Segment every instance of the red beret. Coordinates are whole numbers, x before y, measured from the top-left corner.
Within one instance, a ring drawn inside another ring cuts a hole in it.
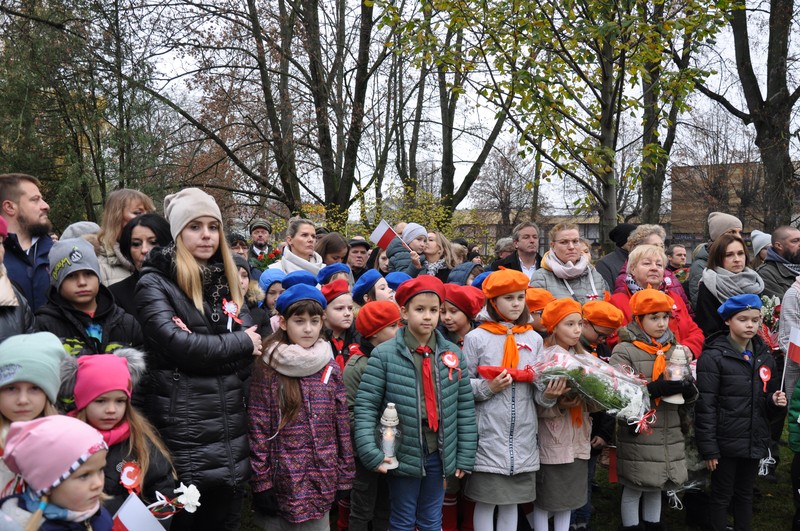
[[[399,306],[405,306],[408,300],[421,293],[432,293],[438,296],[441,302],[445,297],[445,292],[444,285],[441,280],[434,276],[421,274],[417,277],[403,282],[395,293],[395,300]]]
[[[529,277],[520,271],[509,269],[502,269],[492,272],[484,281],[482,287],[483,293],[487,299],[492,299],[509,293],[513,293],[519,291],[524,291],[528,288],[529,282]]]
[[[647,288],[636,292],[630,298],[629,303],[632,315],[636,316],[662,312],[669,312],[673,311],[674,301],[671,297],[660,291],[652,288]]]
[[[592,324],[607,328],[616,329],[623,325],[625,320],[624,315],[621,310],[616,307],[612,304],[604,301],[594,300],[589,300],[583,306],[583,315],[585,320]]]
[[[455,306],[469,317],[469,319],[474,319],[477,314],[485,304],[485,298],[482,291],[472,286],[464,286],[448,283],[444,285],[445,291],[445,300]]]
[[[371,337],[375,335],[384,328],[400,321],[401,317],[399,309],[396,303],[388,300],[381,301],[371,301],[361,307],[358,313],[355,324],[356,329],[361,336],[365,338]]]
[[[348,280],[340,278],[321,287],[321,291],[327,302],[329,303],[336,298],[346,293],[350,293],[350,286]]]
[[[556,299],[548,290],[541,288],[535,288],[529,287],[526,291],[526,305],[531,313],[543,310],[547,304]]]
[[[571,298],[561,298],[552,301],[546,305],[543,311],[541,321],[546,328],[548,332],[552,333],[556,325],[567,316],[575,313],[582,314],[582,308],[580,303]]]

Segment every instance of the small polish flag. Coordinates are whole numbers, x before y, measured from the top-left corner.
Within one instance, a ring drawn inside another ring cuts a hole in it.
[[[369,240],[385,251],[392,240],[398,236],[386,220],[382,220],[372,233]]]
[[[792,327],[790,334],[790,339],[789,346],[787,354],[788,358],[796,363],[800,364],[800,328]]]
[[[323,373],[321,378],[321,382],[326,385],[328,384],[332,371],[332,366],[329,365],[325,371]]]
[[[154,516],[146,507],[142,501],[135,494],[131,493],[122,505],[114,517],[112,531],[163,531],[163,527]]]

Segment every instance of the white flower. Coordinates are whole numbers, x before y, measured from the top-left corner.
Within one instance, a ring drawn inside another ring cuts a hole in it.
[[[193,514],[200,505],[200,492],[195,486],[191,484],[187,487],[181,482],[179,487],[174,490],[175,494],[180,494],[176,500],[177,502],[181,504],[186,511]]]

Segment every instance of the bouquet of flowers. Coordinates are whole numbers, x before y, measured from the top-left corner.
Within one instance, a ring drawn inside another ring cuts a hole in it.
[[[254,265],[263,271],[267,269],[270,265],[280,260],[281,258],[281,253],[280,249],[276,248],[268,253],[260,253],[255,260],[256,263]]]
[[[572,390],[582,395],[586,400],[622,420],[635,422],[646,421],[650,406],[649,397],[646,386],[646,382],[633,373],[610,365],[590,355],[575,356],[563,351],[554,353],[549,360],[539,363],[533,368],[537,375],[536,382],[542,389],[552,380],[566,377]]]
[[[151,513],[160,520],[164,520],[172,516],[182,509],[190,513],[194,513],[200,505],[200,493],[194,484],[187,486],[181,482],[179,487],[174,489],[175,498],[171,499],[156,491],[157,501],[147,506]]]
[[[781,350],[778,341],[781,301],[777,296],[773,296],[761,295],[762,307],[761,309],[762,321],[759,331],[759,336],[772,351]]]

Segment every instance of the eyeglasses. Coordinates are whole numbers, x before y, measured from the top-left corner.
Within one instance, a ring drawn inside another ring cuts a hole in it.
[[[593,323],[589,322],[590,326],[597,336],[597,340],[598,342],[602,342],[606,340],[612,334],[605,334],[598,331]]]

